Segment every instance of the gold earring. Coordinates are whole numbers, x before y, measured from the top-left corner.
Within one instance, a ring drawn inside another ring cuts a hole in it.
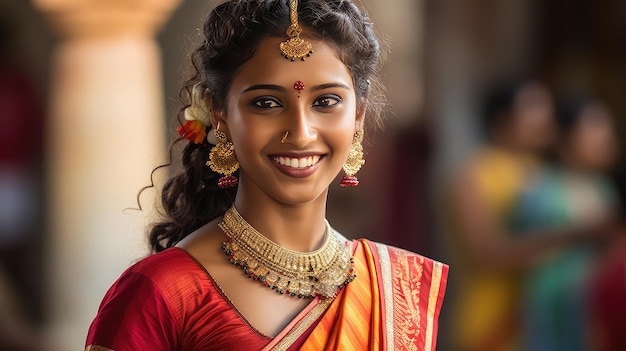
[[[234,151],[234,146],[232,142],[228,141],[226,134],[223,132],[218,130],[219,125],[214,130],[215,135],[219,142],[209,151],[209,159],[206,163],[212,171],[224,175],[218,179],[218,188],[232,188],[238,184],[238,179],[234,176],[232,174],[239,169],[239,164]]]
[[[359,181],[355,175],[361,168],[365,163],[362,142],[364,133],[363,130],[358,130],[355,134],[353,140],[347,159],[343,166],[343,169],[346,174],[342,179],[340,185],[344,187],[354,187],[359,185]]]

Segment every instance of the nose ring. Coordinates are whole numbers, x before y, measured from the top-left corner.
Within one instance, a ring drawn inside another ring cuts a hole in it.
[[[281,143],[284,144],[289,134],[289,130],[288,132],[287,130],[281,140]]]

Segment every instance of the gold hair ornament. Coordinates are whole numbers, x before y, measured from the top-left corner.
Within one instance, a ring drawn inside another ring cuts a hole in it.
[[[290,16],[291,24],[287,29],[286,33],[289,38],[287,41],[280,43],[280,48],[282,56],[294,62],[296,58],[300,58],[303,61],[313,53],[312,47],[311,43],[300,38],[300,34],[302,33],[302,28],[298,22],[298,0],[291,0],[290,5]]]

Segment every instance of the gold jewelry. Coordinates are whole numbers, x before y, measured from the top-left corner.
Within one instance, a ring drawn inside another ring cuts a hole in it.
[[[238,184],[238,180],[232,174],[239,169],[239,164],[234,151],[234,146],[232,142],[228,141],[226,134],[223,132],[218,130],[219,124],[214,130],[214,132],[216,137],[220,142],[212,148],[209,153],[209,159],[206,163],[214,172],[224,175],[218,179],[218,188],[230,188],[235,186]]]
[[[226,254],[230,262],[239,267],[251,278],[259,281],[279,293],[301,298],[308,298],[318,296],[322,298],[334,298],[344,286],[353,280],[356,276],[353,272],[353,259],[348,244],[343,245],[327,221],[324,242],[318,250],[308,253],[296,252],[282,247],[265,237],[250,225],[239,213],[233,205],[224,215],[223,221],[218,225],[230,239],[222,244],[222,249]]]
[[[282,56],[294,62],[296,58],[300,58],[303,61],[313,53],[312,44],[300,38],[300,34],[302,33],[302,28],[298,22],[298,0],[291,0],[290,5],[290,16],[291,24],[287,29],[286,33],[289,38],[287,41],[280,43],[280,48]]]
[[[340,185],[346,187],[351,187],[358,186],[359,182],[355,175],[361,168],[365,163],[362,142],[364,133],[362,129],[355,132],[353,140],[347,159],[343,166],[343,169],[346,174],[341,181]]]
[[[289,130],[288,132],[287,130],[281,140],[281,143],[284,144],[289,134]]]

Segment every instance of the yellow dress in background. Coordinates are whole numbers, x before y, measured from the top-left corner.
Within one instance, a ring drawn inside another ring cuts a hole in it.
[[[455,254],[459,260],[456,265],[459,270],[458,278],[457,299],[453,313],[456,345],[459,350],[483,350],[496,351],[517,349],[517,330],[519,291],[519,277],[517,273],[500,269],[474,260],[468,255],[463,243],[466,239],[459,233],[458,228],[454,235]],[[528,157],[522,157],[490,146],[478,153],[469,163],[466,169],[477,187],[476,192],[482,196],[482,203],[489,208],[501,228],[507,228],[509,215],[517,197],[521,190],[529,173],[534,169],[537,163]]]

